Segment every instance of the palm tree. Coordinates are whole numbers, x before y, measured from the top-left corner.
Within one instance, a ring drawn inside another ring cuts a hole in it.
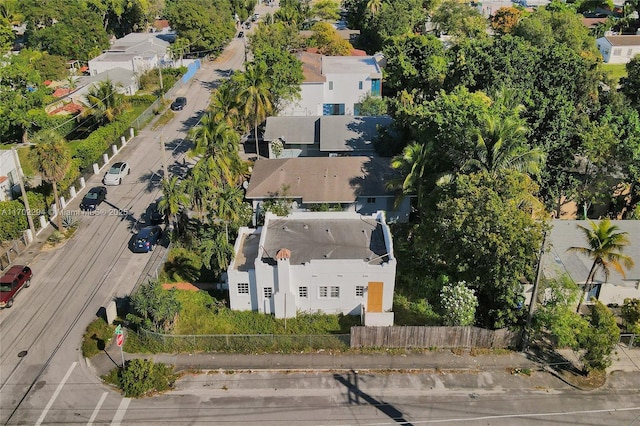
[[[240,187],[236,186],[227,186],[220,190],[219,189],[216,199],[216,215],[218,219],[224,222],[225,226],[225,232],[227,241],[228,243],[228,224],[238,222],[240,215],[240,208],[244,198],[244,194]]]
[[[200,218],[202,219],[203,215],[214,196],[216,187],[222,180],[219,169],[216,166],[212,157],[207,157],[198,161],[194,167],[190,170],[188,178],[184,182],[185,186],[184,188],[189,197],[191,204],[191,208],[198,212]]]
[[[375,15],[381,8],[384,1],[385,0],[370,0],[367,2],[366,9],[370,11],[372,15]]]
[[[394,179],[388,183],[391,188],[401,189],[403,194],[416,194],[418,206],[421,204],[425,194],[425,178],[428,173],[426,169],[428,150],[426,144],[416,143],[412,143],[404,148],[403,152],[392,159],[391,165],[394,169],[398,170],[404,178]]]
[[[52,184],[53,191],[57,214],[57,226],[60,231],[62,228],[62,205],[59,198],[57,184],[65,177],[71,166],[71,154],[65,139],[57,132],[52,129],[46,129],[35,134],[32,140],[35,145],[30,154],[35,167],[42,175],[43,179]]]
[[[177,176],[173,176],[168,179],[163,179],[161,184],[163,196],[158,203],[158,209],[163,212],[169,219],[169,223],[174,223],[174,217],[180,211],[181,207],[187,205],[189,201],[189,199],[182,186],[182,185]]]
[[[88,107],[84,115],[93,115],[98,121],[103,123],[108,122],[112,122],[123,112],[129,107],[123,95],[117,92],[116,88],[110,80],[106,80],[95,86],[93,86],[85,97]]]
[[[239,124],[239,114],[237,102],[237,97],[233,90],[232,85],[227,82],[222,83],[213,93],[211,97],[211,101],[209,105],[209,110],[217,121],[225,121],[229,127],[236,129]]]
[[[474,153],[474,158],[468,159],[462,166],[461,171],[487,171],[493,178],[508,170],[513,170],[530,175],[539,175],[545,159],[545,152],[539,148],[529,148],[526,142],[527,129],[519,118],[512,116],[502,117],[498,115],[487,114],[484,125],[476,131],[477,142]]]
[[[585,296],[590,293],[594,284],[594,279],[596,272],[601,268],[607,280],[612,267],[624,277],[624,267],[628,269],[634,266],[634,261],[628,256],[621,253],[625,246],[629,245],[628,232],[620,232],[619,227],[611,223],[610,219],[604,219],[596,223],[589,220],[590,227],[578,225],[584,234],[587,242],[587,247],[570,247],[568,251],[580,253],[593,259],[593,263],[590,270],[585,283]],[[577,312],[579,312],[584,298],[584,295],[580,300],[577,307]]]
[[[239,74],[237,79],[240,89],[237,96],[238,104],[242,106],[242,111],[244,115],[248,117],[250,122],[253,126],[256,146],[256,153],[259,159],[258,134],[258,125],[265,120],[267,116],[273,112],[272,95],[269,89],[270,88],[269,77],[267,73],[267,65],[263,62],[247,64],[245,72]]]

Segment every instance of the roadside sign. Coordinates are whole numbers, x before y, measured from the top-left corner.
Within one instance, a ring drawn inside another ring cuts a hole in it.
[[[115,334],[118,335],[122,335],[123,333],[121,325],[118,325],[115,330]]]
[[[122,334],[117,334],[116,337],[116,342],[118,347],[122,347],[124,342],[124,335]]]

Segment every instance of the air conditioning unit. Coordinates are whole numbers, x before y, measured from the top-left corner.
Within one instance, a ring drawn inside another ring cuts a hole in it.
[[[339,156],[338,153],[329,153],[329,157],[337,157]]]

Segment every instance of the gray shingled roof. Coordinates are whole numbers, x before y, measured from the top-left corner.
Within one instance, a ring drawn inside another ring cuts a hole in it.
[[[353,203],[358,196],[370,197],[392,195],[386,188],[386,182],[397,173],[390,167],[390,158],[373,158],[357,156],[355,157],[305,157],[278,159],[266,159],[257,161],[254,165],[246,195],[246,199],[260,199],[272,197],[276,193],[282,195],[283,188],[287,187],[286,196],[290,198],[301,198],[303,203]]]
[[[271,141],[279,138],[283,139],[285,144],[312,144],[319,143],[320,139],[320,117],[316,116],[284,116],[280,117],[267,117],[265,131],[263,138],[267,141]]]
[[[592,260],[585,256],[571,251],[566,251],[571,247],[586,247],[586,241],[583,233],[577,225],[589,227],[588,221],[580,220],[554,220],[552,229],[547,240],[551,248],[546,252],[543,264],[544,275],[548,277],[556,277],[566,272],[576,283],[584,283],[592,265]],[[635,281],[640,280],[640,221],[634,220],[617,220],[612,222],[624,232],[628,232],[630,244],[624,249],[623,253],[631,257],[635,262],[635,266],[626,272],[624,277],[614,270],[611,271],[608,282],[612,284],[629,287],[635,285]],[[596,276],[596,281],[604,282],[604,274],[600,272]]]

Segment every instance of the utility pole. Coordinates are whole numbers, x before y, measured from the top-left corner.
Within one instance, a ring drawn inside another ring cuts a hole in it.
[[[17,168],[17,172],[18,180],[25,207],[27,219],[29,227],[31,234],[31,239],[35,238],[36,234],[34,223],[32,218],[28,199],[26,191],[23,180],[22,174],[23,174],[19,157],[16,148],[12,147],[14,158],[15,163]]]
[[[542,269],[543,257],[545,252],[545,248],[547,232],[545,231],[543,235],[543,239],[539,254],[536,275],[532,291],[531,301],[530,301],[527,318],[526,326],[523,335],[522,350],[525,351],[527,350],[529,342],[529,337],[533,314],[535,309],[535,305],[537,301],[537,296]]]

